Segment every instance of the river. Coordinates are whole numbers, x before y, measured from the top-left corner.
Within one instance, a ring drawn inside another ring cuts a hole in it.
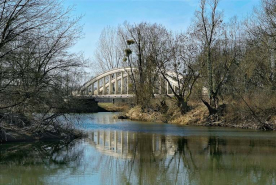
[[[137,122],[126,120],[117,120],[113,118],[114,113],[98,113],[94,114],[83,114],[76,117],[72,115],[71,118],[75,120],[78,128],[83,129],[88,133],[88,138],[68,143],[45,142],[0,144],[0,185],[13,184],[27,185],[46,184],[70,185],[125,184],[192,184],[196,185],[203,184],[217,185],[238,184],[276,184],[276,133],[224,128],[180,126],[167,124]]]

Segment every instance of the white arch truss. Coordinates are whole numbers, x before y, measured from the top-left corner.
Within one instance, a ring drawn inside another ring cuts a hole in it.
[[[131,89],[129,89],[129,84],[131,84],[130,76],[131,72],[137,70],[134,68],[120,68],[116,69],[113,69],[109,71],[103,73],[91,79],[84,84],[77,93],[74,94],[77,96],[84,96],[105,97],[132,97]],[[158,88],[154,90],[154,94],[158,95],[167,93],[168,95],[172,95],[172,93],[169,88],[168,82],[165,82],[160,75],[158,82],[155,82],[154,86],[159,86]],[[170,72],[167,78],[169,79],[170,83],[173,87],[175,90],[178,86],[178,82],[171,77],[175,75],[174,74]]]

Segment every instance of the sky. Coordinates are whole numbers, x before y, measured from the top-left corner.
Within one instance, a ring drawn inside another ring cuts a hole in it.
[[[86,58],[92,61],[99,37],[103,29],[108,26],[116,27],[126,21],[130,23],[138,23],[143,22],[158,23],[164,25],[169,30],[173,32],[178,32],[185,31],[194,17],[194,13],[199,7],[199,0],[63,0],[63,7],[74,7],[73,9],[72,16],[83,16],[79,24],[83,26],[83,36],[71,50],[73,52],[82,52]],[[224,12],[224,19],[227,23],[228,19],[234,16],[238,16],[239,20],[251,15],[250,14],[254,7],[258,7],[260,3],[260,0],[221,0],[218,8]]]

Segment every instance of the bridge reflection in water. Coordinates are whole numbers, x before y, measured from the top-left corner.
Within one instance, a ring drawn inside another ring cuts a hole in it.
[[[89,143],[102,153],[110,156],[125,159],[132,159],[135,155],[139,155],[139,154],[135,154],[137,145],[141,142],[141,135],[134,132],[115,131],[99,131],[91,132],[90,135]],[[148,140],[147,153],[149,148],[153,156],[157,157],[161,157],[167,155],[174,155],[177,146],[173,141],[173,140],[167,137],[166,139],[161,135],[152,134],[147,136]]]
[[[275,133],[249,132],[237,130],[231,130],[219,129],[214,133],[215,129],[209,128],[194,128],[186,127],[191,132],[199,129],[202,134],[195,136],[170,136],[162,134],[153,133],[146,133],[112,130],[89,131],[89,137],[85,140],[79,140],[69,144],[57,143],[41,143],[9,145],[0,145],[0,184],[75,184],[176,184],[196,184],[194,185],[207,184],[217,185],[226,184],[276,184],[276,154],[276,140]],[[231,134],[227,136],[226,132]]]
[[[176,136],[167,136],[160,134],[150,134],[130,132],[126,131],[103,130],[90,133],[89,144],[93,146],[101,155],[100,159],[101,163],[97,168],[103,170],[100,174],[107,174],[107,173],[120,175],[120,177],[116,177],[116,183],[123,184],[131,183],[136,184],[204,184],[209,181],[212,184],[235,184],[239,183],[252,184],[276,184],[276,173],[274,170],[276,166],[273,162],[276,157],[274,154],[276,151],[276,140],[245,137],[235,137],[197,136],[182,137]],[[111,183],[114,179],[107,177],[103,177],[102,183],[107,184]]]

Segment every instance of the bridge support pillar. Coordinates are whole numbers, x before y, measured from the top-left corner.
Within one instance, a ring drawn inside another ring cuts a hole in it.
[[[123,77],[123,72],[121,72],[121,96],[123,93],[123,80],[124,82]]]
[[[109,75],[109,95],[111,95],[112,89],[111,91],[112,87],[112,77],[113,76]]]
[[[103,95],[107,94],[106,93],[106,87],[105,84],[106,86],[105,78],[104,76],[103,79]]]
[[[99,95],[100,89],[99,80],[97,80],[97,95]]]
[[[117,71],[115,74],[115,90],[114,94],[116,95],[118,91],[118,84]]]
[[[126,92],[128,96],[129,92],[129,74],[127,73],[126,87],[126,91],[128,92]]]
[[[94,84],[93,82],[91,86],[92,90],[92,95],[94,95]]]

